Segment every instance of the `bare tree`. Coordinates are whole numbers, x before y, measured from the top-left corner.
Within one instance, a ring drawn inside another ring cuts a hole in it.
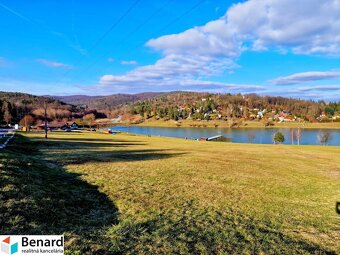
[[[293,145],[295,140],[296,141],[298,146],[299,144],[300,146],[300,142],[302,137],[302,129],[300,128],[296,128],[298,129],[291,129],[291,140]]]
[[[295,136],[295,129],[291,128],[293,129],[290,129],[291,141],[292,144],[294,144]]]
[[[95,119],[95,115],[92,113],[89,114],[85,114],[87,115],[83,116],[83,120],[88,123],[88,124],[90,127],[91,130],[91,125],[94,121]]]
[[[319,132],[318,136],[318,140],[321,144],[325,145],[329,144],[328,143],[331,139],[331,135],[330,131],[327,130],[323,130]]]
[[[31,115],[25,115],[23,119],[21,119],[19,123],[21,126],[25,126],[26,127],[26,131],[29,131],[30,130],[30,126],[34,124],[35,120]]]
[[[247,136],[248,141],[249,143],[253,143],[255,139],[255,133],[252,131],[248,131]]]
[[[303,130],[299,127],[297,130],[296,138],[297,138],[298,145],[300,145],[300,141],[302,137]]]
[[[45,135],[45,139],[46,139],[48,138],[47,133],[48,129],[47,124],[47,110],[48,106],[45,98],[43,107],[44,109],[44,125]]]
[[[7,124],[11,124],[10,123],[12,119],[11,108],[11,104],[9,102],[5,101],[4,102],[2,106],[3,115],[3,119]]]

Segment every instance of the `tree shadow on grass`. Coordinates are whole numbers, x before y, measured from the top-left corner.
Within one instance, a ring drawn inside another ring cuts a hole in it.
[[[64,165],[71,164],[76,164],[110,162],[119,162],[123,161],[130,162],[134,161],[159,160],[179,156],[186,153],[175,152],[164,149],[135,149],[135,147],[147,145],[142,142],[138,142],[119,140],[114,140],[107,142],[99,142],[95,140],[92,142],[86,138],[82,139],[69,139],[65,140],[57,138],[58,139],[52,139],[41,141],[35,141],[41,150],[48,149],[47,158],[50,152],[54,152],[51,155],[51,159],[57,163]],[[130,149],[133,145],[134,149]]]
[[[61,149],[63,148],[68,149],[74,149],[72,150],[81,149],[98,148],[102,147],[103,148],[126,147],[134,145],[145,145],[144,143],[124,142],[114,142],[116,143],[108,142],[90,142],[84,141],[79,139],[71,141],[72,140],[65,141],[57,139],[56,140],[52,140],[40,141],[39,143],[41,147],[46,147],[50,148],[53,147]]]
[[[59,161],[63,164],[81,164],[90,163],[127,162],[141,161],[152,160],[160,160],[182,155],[185,153],[166,153],[166,150],[126,150],[106,151],[95,150],[91,151],[81,152],[81,151],[69,153],[64,151],[59,153],[60,159],[55,162]]]
[[[71,138],[66,137],[62,137],[54,136],[53,138],[49,138],[48,141],[69,141],[73,142],[74,141],[89,142],[93,142],[112,143],[110,142],[118,143],[122,143],[122,142],[126,143],[126,140],[122,139],[117,139],[115,136],[111,135],[106,136],[108,137],[102,138],[92,138],[84,137],[84,133],[78,138],[74,138],[74,136]],[[144,142],[136,140],[129,140],[130,143],[139,144],[143,144]],[[62,133],[63,136],[66,133]]]
[[[81,180],[77,174],[66,172],[63,167],[55,165],[44,159],[34,143],[22,137],[17,137],[14,143],[0,153],[0,233],[5,234],[64,234],[69,235],[68,239],[77,240],[79,246],[83,250],[96,243],[102,243],[102,236],[97,233],[106,227],[118,223],[118,210],[115,204],[104,194],[100,192],[97,187]],[[97,248],[100,250],[100,244]]]

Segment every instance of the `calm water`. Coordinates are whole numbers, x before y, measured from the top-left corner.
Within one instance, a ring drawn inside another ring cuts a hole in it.
[[[199,128],[189,127],[187,128],[183,127],[177,128],[155,127],[125,126],[118,126],[110,128],[114,130],[131,133],[154,136],[174,137],[179,138],[198,139],[202,137],[206,138],[217,135],[222,135],[231,139],[232,142],[241,143],[247,143],[270,144],[274,143],[273,142],[272,136],[278,131],[282,132],[285,137],[285,144],[292,144],[291,135],[291,129],[259,128],[240,128],[236,129],[224,128]],[[322,129],[301,129],[301,135],[300,144],[307,145],[319,145],[318,134],[323,131]],[[327,145],[340,145],[340,130],[332,129],[334,130],[324,130],[330,132],[331,137]],[[294,141],[294,145],[298,142]]]

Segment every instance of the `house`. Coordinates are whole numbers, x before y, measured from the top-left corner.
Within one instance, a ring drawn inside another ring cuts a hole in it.
[[[65,130],[75,130],[79,128],[78,124],[74,122],[72,123],[65,123],[62,127],[61,125],[60,129]]]
[[[257,119],[258,118],[262,119],[264,116],[263,112],[262,111],[258,111],[257,115]]]
[[[79,129],[79,127],[77,123],[74,122],[71,124],[70,125],[71,130],[75,130]]]
[[[285,118],[281,116],[279,116],[278,119],[279,119],[279,123],[283,123],[285,120]]]
[[[47,123],[47,129],[50,130],[55,130],[60,129],[66,124],[62,123]],[[34,127],[34,128],[38,130],[44,130],[45,128],[45,124],[43,123],[41,124]]]
[[[54,121],[54,122],[47,123],[47,129],[50,130],[59,130],[57,129],[64,130],[75,130],[79,128],[78,124],[74,122],[69,124],[69,123],[58,122]],[[41,124],[34,127],[34,128],[38,130],[44,130],[45,128],[45,123],[43,123]]]
[[[317,118],[318,121],[322,121],[328,119],[328,117],[323,113],[318,117]]]

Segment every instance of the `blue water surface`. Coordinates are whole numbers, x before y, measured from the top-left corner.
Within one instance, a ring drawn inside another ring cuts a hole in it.
[[[218,135],[222,135],[231,139],[231,142],[240,143],[273,144],[273,135],[279,131],[283,133],[285,137],[285,141],[284,144],[297,144],[296,138],[292,140],[292,129],[287,128],[283,129],[271,128],[206,128],[184,127],[171,128],[169,127],[155,127],[133,126],[117,126],[110,128],[111,130],[145,135],[152,136],[160,136],[193,139],[207,138]],[[302,145],[321,145],[318,137],[321,132],[330,132],[330,138],[327,145],[340,145],[340,130],[334,129],[300,129],[301,134],[300,143]]]

